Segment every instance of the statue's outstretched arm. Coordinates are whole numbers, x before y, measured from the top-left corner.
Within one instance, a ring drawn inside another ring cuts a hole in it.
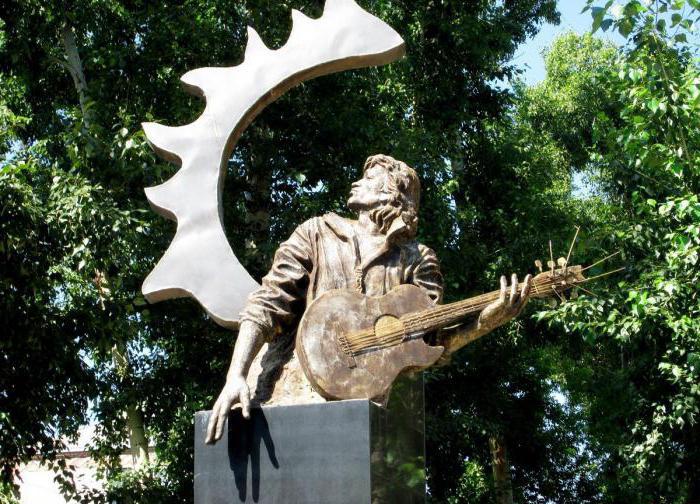
[[[221,438],[228,413],[237,402],[241,404],[243,416],[249,419],[250,409],[250,392],[246,382],[246,378],[250,365],[264,343],[274,338],[282,328],[291,326],[298,315],[298,307],[303,305],[314,259],[309,230],[313,225],[310,220],[296,228],[289,239],[279,246],[269,273],[263,278],[261,286],[251,295],[242,313],[239,332],[225,384],[214,406],[209,422],[205,441],[211,445]]]
[[[213,444],[221,438],[228,414],[231,409],[238,401],[241,405],[243,417],[250,418],[250,392],[246,380],[247,373],[253,360],[266,340],[267,339],[262,327],[250,321],[242,321],[234,349],[225,384],[213,408],[207,428],[206,443]]]

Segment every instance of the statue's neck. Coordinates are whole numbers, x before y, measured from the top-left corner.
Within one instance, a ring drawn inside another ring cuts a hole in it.
[[[369,215],[369,211],[363,210],[359,212],[357,223],[358,221],[358,227],[361,233],[371,235],[380,235],[382,234],[379,228],[374,221],[373,222]]]
[[[398,217],[393,220],[387,232],[382,232],[379,226],[369,217],[369,211],[363,210],[359,212],[357,221],[359,233],[361,234],[373,236],[380,236],[387,240],[388,243],[393,244],[398,244],[405,239],[404,238],[406,226],[402,218]]]

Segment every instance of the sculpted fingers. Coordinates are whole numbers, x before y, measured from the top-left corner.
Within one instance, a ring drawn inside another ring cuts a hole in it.
[[[524,286],[521,295],[521,299],[525,301],[529,299],[530,292],[532,285],[532,276],[533,275],[529,274],[525,276]]]
[[[209,444],[213,444],[221,438],[231,409],[238,400],[241,404],[244,418],[250,418],[250,392],[244,378],[238,378],[226,384],[214,405],[208,424],[205,442]]]
[[[519,310],[522,310],[527,303],[528,302],[532,284],[532,275],[528,274],[525,278],[524,285],[523,289],[520,295]]]
[[[218,430],[220,402],[220,398],[215,403],[209,418],[207,429],[207,433],[205,441],[207,444],[211,444],[215,443],[219,439],[215,436]]]
[[[505,275],[503,275],[500,279],[500,287],[499,302],[505,305],[506,299],[507,285],[507,281]]]
[[[216,411],[217,419],[217,423],[215,437],[215,442],[221,439],[228,414],[230,409],[230,405],[227,401],[223,401],[227,404],[220,404],[218,410]]]
[[[242,409],[242,414],[244,418],[249,419],[250,417],[250,394],[247,385],[243,385],[240,391],[239,401],[240,401]]]
[[[516,304],[518,297],[517,295],[518,279],[516,274],[512,274],[511,279],[511,285],[509,301],[509,305],[512,306]]]

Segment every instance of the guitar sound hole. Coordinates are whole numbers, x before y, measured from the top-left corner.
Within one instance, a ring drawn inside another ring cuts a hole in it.
[[[398,338],[402,338],[405,333],[404,325],[398,318],[391,315],[383,315],[375,321],[374,327],[375,335],[379,343],[380,342],[388,342]]]

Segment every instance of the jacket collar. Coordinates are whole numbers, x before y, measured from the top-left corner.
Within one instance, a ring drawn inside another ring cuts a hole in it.
[[[332,212],[322,216],[322,220],[326,226],[327,226],[340,238],[345,241],[351,241],[352,237],[356,235],[355,225],[353,220],[342,217]]]

